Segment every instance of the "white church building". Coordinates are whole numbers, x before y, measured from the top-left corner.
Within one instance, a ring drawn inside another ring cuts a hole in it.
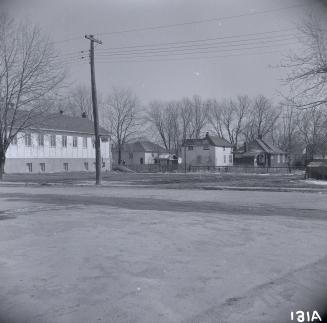
[[[74,117],[59,113],[47,115],[38,126],[33,126],[18,133],[9,147],[6,154],[5,173],[42,173],[63,172],[86,171],[95,171],[95,160],[94,129],[93,122],[85,117]],[[102,171],[111,171],[111,156],[110,137],[108,132],[104,129],[100,127],[101,143]]]

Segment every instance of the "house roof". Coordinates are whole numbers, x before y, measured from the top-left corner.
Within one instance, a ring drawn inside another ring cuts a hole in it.
[[[225,139],[217,136],[212,136],[208,134],[203,138],[193,139],[185,139],[182,146],[198,146],[209,145],[219,147],[232,147],[234,146]]]
[[[255,156],[263,152],[270,154],[286,154],[286,152],[285,152],[268,141],[263,139],[257,139],[253,141],[245,144],[247,148],[245,152],[244,150],[244,146],[239,148],[235,151],[236,154],[244,156],[244,157],[249,156]]]
[[[256,139],[257,144],[262,148],[265,152],[273,154],[285,154],[285,152],[280,149],[267,141],[262,139]]]
[[[28,122],[29,126],[26,128],[32,130],[36,130],[60,131],[67,132],[73,132],[83,134],[94,134],[94,126],[93,121],[86,118],[80,117],[75,117],[64,114],[56,113],[43,113],[41,114],[32,116]],[[19,111],[19,115],[17,118],[18,122],[25,120],[28,113],[28,111]],[[109,132],[100,126],[100,135],[105,136],[109,136]]]
[[[225,139],[217,136],[210,136],[209,134],[208,138],[213,142],[214,146],[221,147],[233,147],[233,145]]]
[[[130,143],[124,144],[122,149],[123,151],[132,152],[165,152],[166,150],[162,147],[159,145],[147,140],[137,141]],[[117,149],[115,146],[114,150],[116,151]]]

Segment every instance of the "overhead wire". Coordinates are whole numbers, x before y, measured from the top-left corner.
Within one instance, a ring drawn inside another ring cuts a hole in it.
[[[148,54],[169,53],[190,51],[206,49],[225,48],[225,47],[232,48],[241,48],[245,46],[255,45],[262,44],[262,45],[272,43],[276,44],[286,42],[293,41],[295,37],[289,36],[284,38],[276,39],[270,39],[252,40],[245,43],[231,43],[233,44],[225,43],[213,43],[202,45],[204,44],[194,45],[183,46],[177,47],[168,47],[147,49],[130,51],[110,52],[105,53],[101,52],[97,54],[97,57],[126,56],[131,56],[139,54]]]
[[[248,16],[253,16],[265,14],[298,8],[308,6],[307,4],[298,4],[296,5],[276,8],[250,12],[245,13],[236,15],[218,17],[188,21],[180,23],[170,24],[164,24],[153,26],[126,29],[122,30],[107,32],[96,33],[96,35],[104,36],[127,33],[143,31],[156,30],[171,28],[184,26],[188,25],[199,24],[217,21],[221,21],[240,18]],[[78,40],[82,40],[83,36],[79,34],[78,36],[60,40],[54,41],[53,44],[57,44],[67,42]]]

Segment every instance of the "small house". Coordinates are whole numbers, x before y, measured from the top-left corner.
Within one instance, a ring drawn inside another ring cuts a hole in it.
[[[140,140],[133,142],[124,144],[121,149],[121,160],[122,164],[129,165],[144,165],[155,164],[159,163],[159,154],[165,153],[165,149],[159,145],[147,140]],[[118,163],[119,153],[117,147],[113,147],[112,153],[113,163],[117,165]]]
[[[265,140],[261,138],[260,138],[248,143],[244,143],[243,147],[236,150],[234,156],[235,164],[239,165],[259,167],[286,167],[288,164],[287,153]]]
[[[207,132],[205,138],[193,139],[187,139],[183,141],[182,148],[182,156],[184,160],[185,165],[192,166],[208,166],[212,167],[223,166],[233,166],[233,145],[223,138],[216,136],[211,136]]]
[[[309,163],[306,168],[306,173],[308,178],[318,179],[323,180],[327,180],[327,160],[325,159],[321,159],[323,160],[316,160]]]

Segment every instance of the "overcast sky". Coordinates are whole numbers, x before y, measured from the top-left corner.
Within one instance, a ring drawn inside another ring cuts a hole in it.
[[[174,99],[198,94],[206,98],[213,97],[219,98],[244,94],[255,95],[262,93],[277,99],[277,91],[284,90],[280,80],[286,72],[270,66],[278,65],[283,55],[292,50],[300,50],[294,36],[295,30],[290,29],[300,22],[309,11],[314,11],[327,16],[323,1],[305,0],[143,0],[27,0],[21,1],[17,0],[12,12],[20,19],[28,19],[37,24],[56,41],[55,46],[61,51],[63,62],[69,66],[69,79],[72,83],[89,85],[89,65],[86,59],[82,60],[80,51],[88,50],[89,42],[83,38],[85,34],[95,33],[104,43],[96,47],[96,74],[98,90],[106,95],[112,86],[129,87],[146,103],[152,99]],[[206,22],[112,34],[108,33],[125,30],[138,29],[162,25],[172,25],[210,19],[214,20]],[[162,44],[151,49],[143,47],[116,49],[110,54],[110,48],[146,45]],[[204,42],[194,42],[210,38],[218,39]],[[291,8],[275,11],[286,6]]]

